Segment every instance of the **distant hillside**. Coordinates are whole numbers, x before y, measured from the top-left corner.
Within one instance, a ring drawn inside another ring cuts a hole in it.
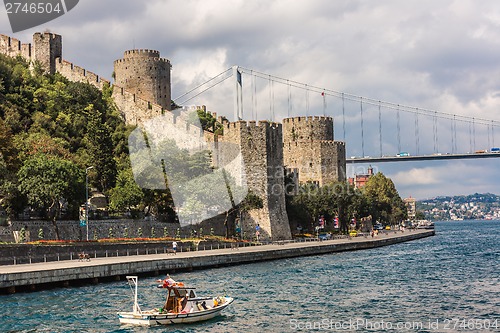
[[[435,220],[488,219],[500,219],[500,196],[494,194],[488,193],[483,194],[475,193],[476,194],[457,196],[446,196],[423,200],[417,202],[417,210],[424,212],[427,219]]]

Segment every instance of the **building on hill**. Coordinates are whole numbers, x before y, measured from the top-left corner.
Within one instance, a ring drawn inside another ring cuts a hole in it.
[[[416,218],[416,199],[411,197],[407,198],[406,198],[403,200],[407,208],[408,215],[408,219],[414,221]]]
[[[357,174],[353,176],[355,177],[350,177],[348,180],[349,184],[353,186],[358,189],[359,189],[365,186],[366,182],[373,176],[373,167],[369,166],[367,174]]]

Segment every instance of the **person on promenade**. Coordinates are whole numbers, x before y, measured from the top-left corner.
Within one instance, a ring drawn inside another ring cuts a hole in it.
[[[172,249],[174,254],[176,254],[177,248],[177,243],[178,242],[174,241],[172,243]]]

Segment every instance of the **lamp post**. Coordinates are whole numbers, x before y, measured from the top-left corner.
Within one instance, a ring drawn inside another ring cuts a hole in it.
[[[89,228],[88,209],[88,171],[91,169],[93,169],[93,166],[91,166],[86,168],[86,194],[85,209],[85,213],[86,231],[86,239],[88,242],[89,238]]]

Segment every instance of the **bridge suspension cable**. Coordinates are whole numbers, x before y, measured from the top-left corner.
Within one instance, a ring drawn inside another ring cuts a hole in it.
[[[221,83],[226,80],[232,77],[232,68],[229,68],[208,80],[185,93],[172,100],[177,103],[178,100],[196,91],[211,82],[225,75],[227,76],[220,79],[220,80],[204,89],[193,96],[192,96],[185,100],[179,103],[181,105],[191,100],[205,92]],[[226,74],[231,73],[231,76]]]
[[[365,129],[365,120],[375,117],[367,106],[375,106],[378,110],[379,126],[379,150],[382,157],[384,152],[382,126],[382,109],[396,110],[398,151],[402,152],[402,134],[406,135],[407,129],[401,123],[401,112],[414,113],[415,146],[416,154],[420,155],[420,126],[427,123],[432,118],[433,128],[434,154],[439,152],[439,136],[443,137],[443,122],[439,119],[448,119],[450,123],[449,127],[451,138],[451,152],[458,153],[458,145],[457,134],[459,121],[469,126],[469,144],[471,153],[476,151],[476,125],[487,126],[487,131],[481,131],[481,138],[486,139],[483,134],[487,134],[487,142],[489,146],[495,147],[495,127],[500,127],[500,120],[496,120],[460,115],[385,101],[319,87],[240,67],[236,67],[238,76],[242,74],[248,74],[252,76],[250,91],[252,91],[251,106],[252,104],[251,116],[258,120],[258,97],[257,78],[265,79],[268,83],[269,95],[269,116],[273,122],[276,115],[275,104],[275,94],[282,90],[276,90],[276,84],[283,84],[287,86],[288,109],[286,113],[288,117],[293,116],[293,110],[301,107],[293,106],[292,88],[304,89],[305,93],[305,112],[307,117],[311,114],[310,93],[316,93],[322,97],[323,103],[323,115],[327,114],[327,100],[328,96],[340,99],[342,103],[342,120],[343,138],[344,142],[347,136],[346,121],[346,101],[360,103],[360,117],[362,148],[362,154],[365,154],[365,144],[364,139],[370,128]],[[191,100],[216,86],[235,75],[234,66],[222,72],[174,99],[175,103],[183,104]],[[425,116],[424,123],[421,123],[421,116]],[[315,99],[314,101],[315,108],[319,104]],[[441,135],[438,134],[441,129]]]
[[[500,120],[495,120],[473,117],[454,114],[430,109],[422,108],[375,99],[343,92],[311,85],[267,74],[257,71],[239,67],[242,72],[247,74],[252,75],[265,79],[271,79],[278,83],[289,85],[293,87],[306,90],[311,92],[315,92],[319,94],[323,93],[328,96],[336,97],[342,99],[345,103],[345,100],[358,102],[363,98],[363,104],[376,106],[380,105],[384,108],[397,110],[398,108],[401,112],[418,113],[421,115],[435,116],[439,119],[451,119],[455,116],[456,121],[469,122],[474,118],[475,123],[483,125],[493,123],[495,127],[500,127]],[[306,112],[308,112],[308,94],[306,94]]]

